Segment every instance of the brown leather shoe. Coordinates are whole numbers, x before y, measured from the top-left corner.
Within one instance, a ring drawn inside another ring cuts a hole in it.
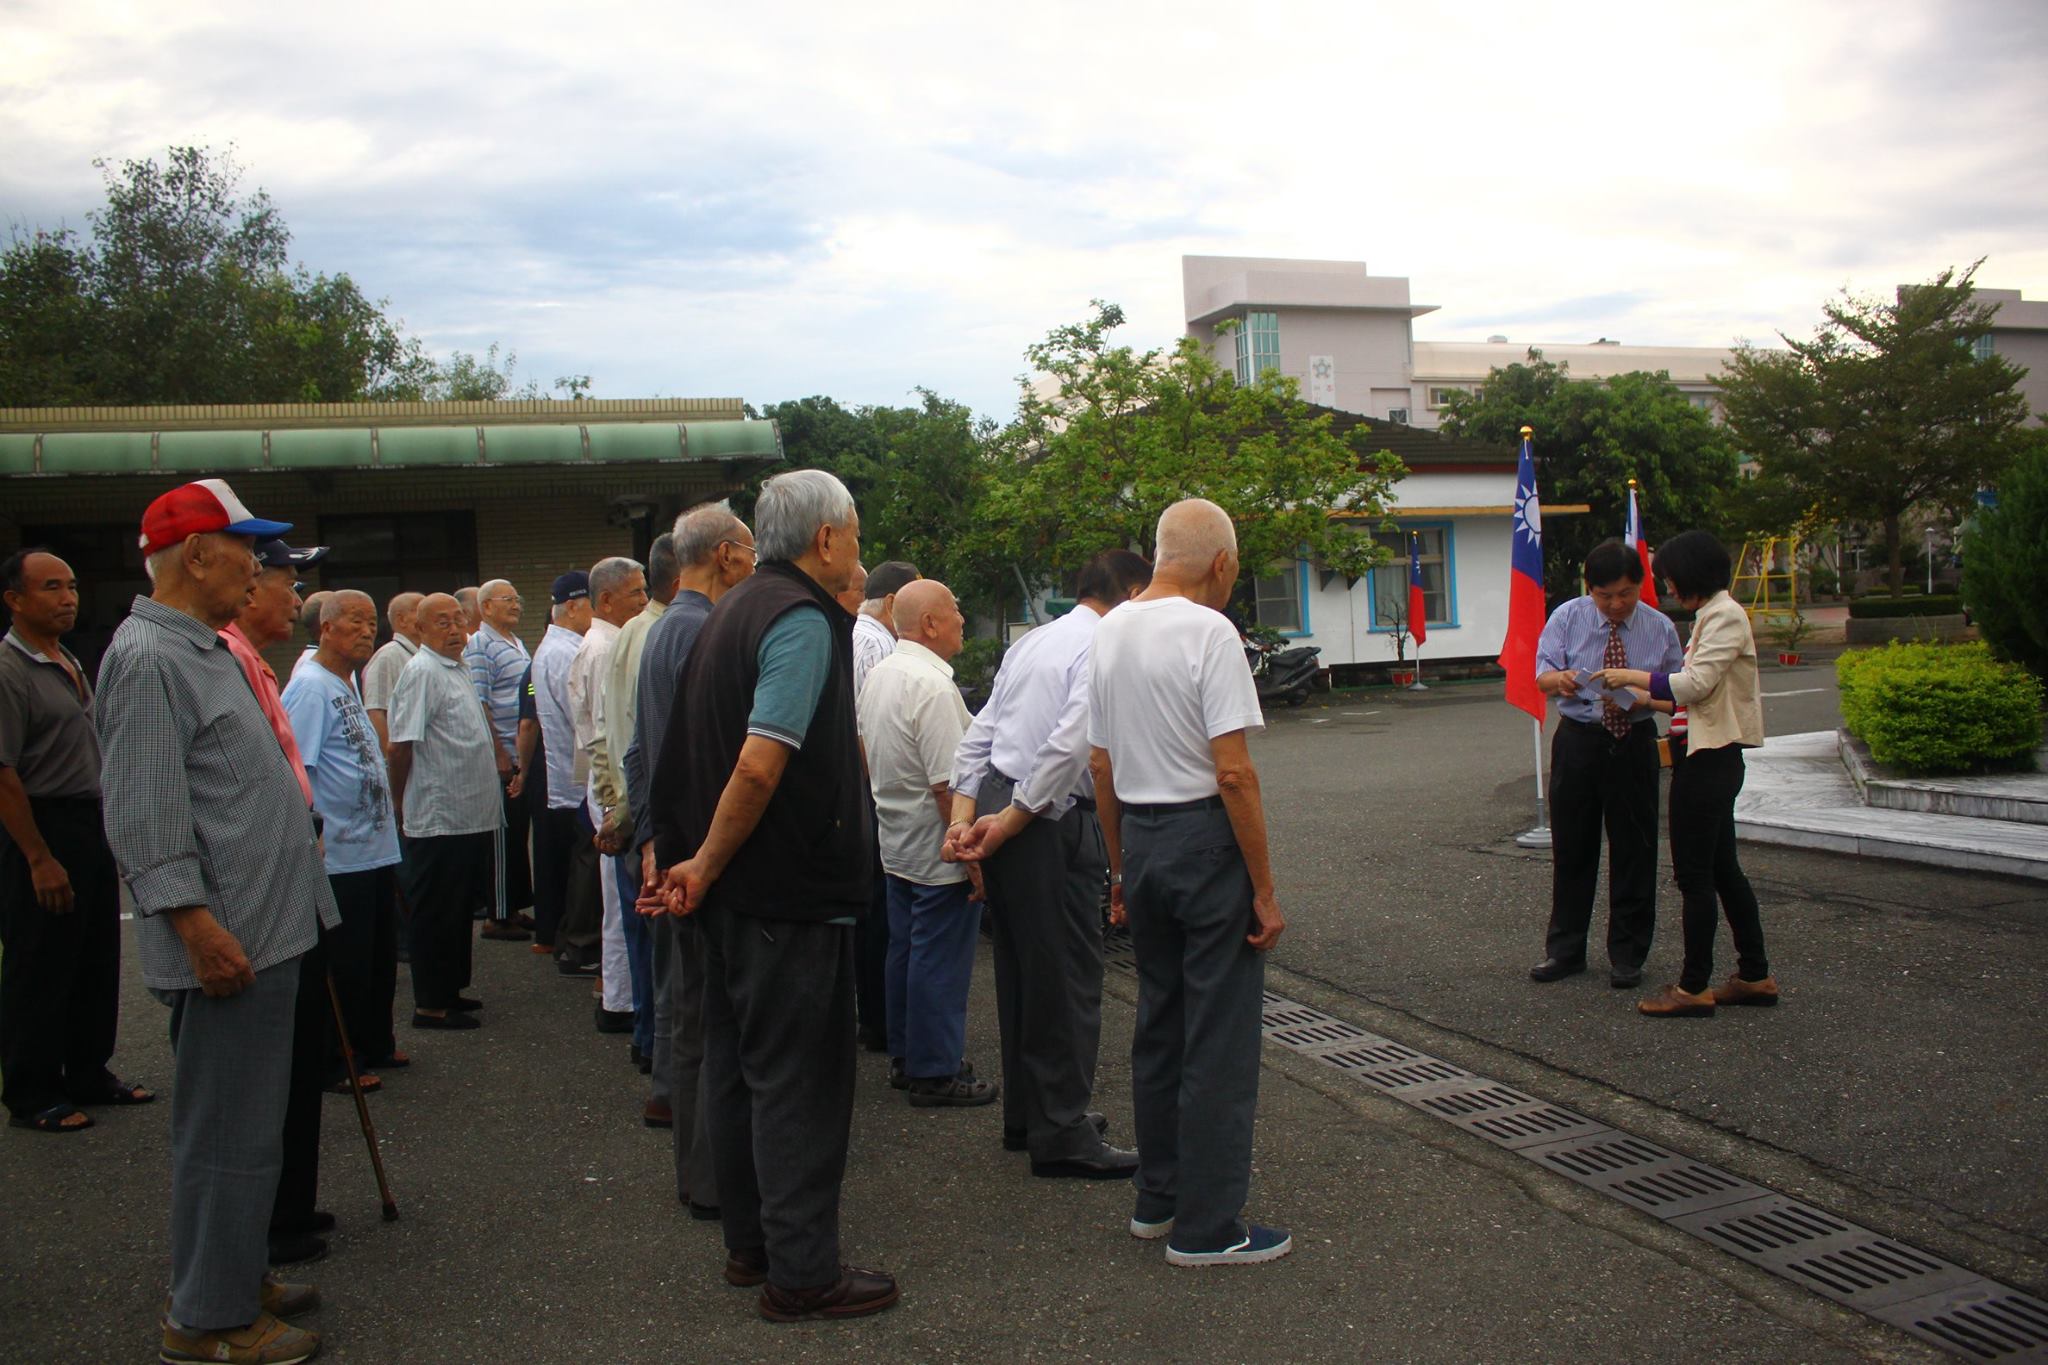
[[[785,1290],[771,1283],[764,1288],[758,1303],[759,1312],[764,1319],[779,1322],[846,1319],[874,1314],[893,1306],[900,1296],[896,1282],[887,1273],[843,1267],[839,1279],[832,1284],[813,1289]]]
[[[1668,985],[1658,994],[1639,1001],[1638,1009],[1641,1014],[1654,1017],[1711,1017],[1715,1011],[1715,998],[1712,992],[1688,993],[1676,984]]]
[[[1751,982],[1732,973],[1723,984],[1713,989],[1712,994],[1716,1005],[1769,1007],[1778,1004],[1780,992],[1774,976]]]
[[[166,1323],[163,1328],[159,1359],[171,1365],[182,1365],[186,1362],[224,1362],[228,1365],[297,1365],[318,1355],[320,1340],[317,1334],[287,1324],[267,1312],[246,1327],[207,1332],[190,1332]]]
[[[283,1281],[273,1273],[266,1271],[263,1277],[260,1295],[260,1306],[263,1311],[280,1318],[294,1317],[316,1310],[321,1302],[317,1286]]]
[[[723,1273],[727,1283],[735,1287],[747,1288],[764,1284],[767,1278],[767,1261],[765,1249],[757,1248],[730,1252]]]

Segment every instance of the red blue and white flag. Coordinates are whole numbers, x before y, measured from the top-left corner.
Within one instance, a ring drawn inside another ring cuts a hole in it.
[[[1408,629],[1414,643],[1418,648],[1426,641],[1426,610],[1419,550],[1419,537],[1411,531],[1410,536],[1409,557]]]
[[[1660,605],[1651,568],[1651,550],[1643,534],[1638,504],[1637,490],[1631,480],[1628,508],[1623,539],[1626,546],[1636,551],[1642,570],[1640,601],[1654,608]]]
[[[1498,663],[1506,671],[1505,700],[1541,721],[1546,711],[1545,697],[1536,685],[1536,652],[1547,615],[1543,578],[1541,515],[1531,440],[1525,428],[1520,453],[1511,530],[1511,566],[1508,628]]]

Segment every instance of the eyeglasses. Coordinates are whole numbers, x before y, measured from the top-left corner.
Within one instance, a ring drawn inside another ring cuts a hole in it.
[[[523,597],[515,592],[511,594],[500,594],[489,599],[485,599],[485,604],[503,602],[523,605]]]
[[[720,545],[732,545],[739,549],[743,550],[758,561],[758,552],[755,546],[729,539],[720,541]]]

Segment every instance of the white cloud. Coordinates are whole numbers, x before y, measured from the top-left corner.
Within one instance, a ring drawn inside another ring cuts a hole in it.
[[[322,11],[227,0],[163,10],[81,0],[16,4],[0,59],[0,211],[77,223],[98,198],[90,158],[153,155],[172,142],[235,143],[252,181],[270,188],[315,268],[349,271],[439,348],[502,339],[534,374],[590,370],[601,393],[736,392],[758,401],[821,391],[855,401],[895,401],[921,383],[1001,414],[1025,345],[1102,295],[1125,304],[1135,344],[1166,342],[1180,328],[1179,255],[1185,251],[1365,259],[1445,309],[1419,324],[1424,336],[1474,337],[1508,316],[1518,339],[1714,343],[1810,327],[1825,296],[1844,284],[1874,293],[1986,254],[1983,282],[2048,297],[2048,84],[2040,81],[2048,33],[2029,5],[1734,1],[1709,10],[1617,3],[1468,5],[1133,3],[974,10],[925,4],[493,6],[379,3]]]

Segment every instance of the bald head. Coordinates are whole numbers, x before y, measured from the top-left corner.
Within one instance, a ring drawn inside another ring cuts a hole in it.
[[[898,638],[922,645],[946,661],[952,659],[963,645],[964,618],[950,589],[937,580],[919,578],[895,593],[894,620]]]
[[[1238,572],[1237,542],[1233,523],[1221,507],[1207,499],[1191,498],[1170,505],[1161,515],[1157,526],[1154,585],[1220,610],[1227,603]]]
[[[422,644],[447,658],[460,659],[469,631],[465,615],[456,597],[446,593],[434,593],[425,597],[418,607],[416,620]]]
[[[853,568],[847,589],[835,595],[835,599],[844,610],[851,614],[859,614],[865,602],[865,587],[868,575],[865,566],[856,562]]]
[[[402,635],[417,642],[418,635],[416,619],[419,607],[425,595],[415,591],[406,591],[393,596],[387,605],[387,620],[394,635]]]

